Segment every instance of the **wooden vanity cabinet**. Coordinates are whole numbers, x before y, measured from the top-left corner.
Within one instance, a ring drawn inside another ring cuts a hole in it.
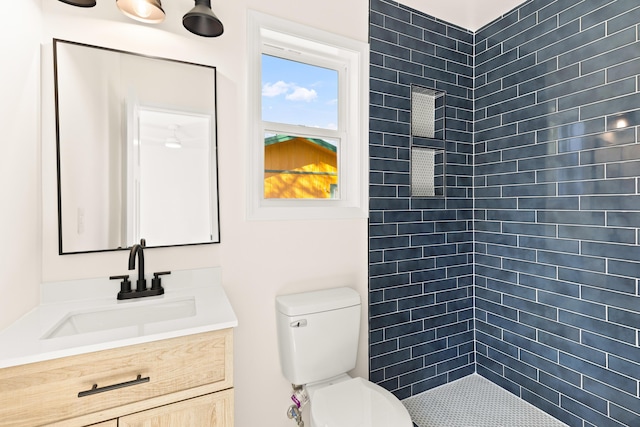
[[[201,426],[218,427],[233,426],[233,390],[225,390],[220,392],[206,395],[180,402],[122,417],[118,421],[118,427],[176,426],[190,426],[197,427]]]
[[[0,418],[2,426],[21,427],[50,426],[63,427],[115,427],[154,426],[233,427],[233,396],[232,329],[226,329],[51,360],[8,368],[0,369]]]
[[[112,420],[85,427],[134,427],[165,426],[220,427],[233,426],[233,389],[229,389],[152,409],[121,417],[116,420]]]

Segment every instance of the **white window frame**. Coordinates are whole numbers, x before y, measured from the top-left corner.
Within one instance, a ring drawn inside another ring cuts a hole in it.
[[[369,77],[368,70],[369,44],[250,10],[248,17],[248,94],[249,122],[247,150],[248,158],[247,219],[254,220],[339,219],[368,217],[368,101]],[[309,64],[339,70],[338,130],[333,130],[262,122],[262,92],[261,59],[262,53]],[[338,154],[338,185],[339,197],[335,199],[264,199],[264,134],[273,131],[280,133],[286,131],[293,135],[320,137],[339,139]]]

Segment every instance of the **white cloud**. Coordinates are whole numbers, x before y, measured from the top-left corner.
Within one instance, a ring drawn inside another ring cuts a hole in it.
[[[318,97],[318,93],[314,89],[310,89],[298,86],[294,83],[287,83],[283,81],[279,81],[275,83],[267,83],[262,86],[262,96],[267,97],[276,97],[281,95],[285,95],[285,99],[291,101],[301,101],[310,102],[314,100]]]
[[[286,99],[292,101],[303,101],[310,102],[316,99],[318,95],[315,90],[296,86],[293,88],[293,92],[286,95]]]
[[[272,84],[271,83],[267,83],[263,86],[262,91],[262,96],[270,97],[274,97],[283,94],[287,93],[291,88],[292,84],[281,81]]]

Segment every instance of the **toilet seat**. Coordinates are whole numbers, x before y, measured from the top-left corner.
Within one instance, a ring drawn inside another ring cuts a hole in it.
[[[351,378],[351,379],[333,384],[315,391],[311,400],[310,411],[313,427],[412,427],[413,425],[407,410],[399,400],[390,392],[379,386],[361,378]]]

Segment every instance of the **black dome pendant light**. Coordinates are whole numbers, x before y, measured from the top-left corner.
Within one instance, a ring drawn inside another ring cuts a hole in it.
[[[213,12],[211,8],[211,0],[195,0],[195,7],[183,16],[183,26],[189,31],[197,35],[205,37],[217,37],[223,34],[224,28],[222,23]],[[115,0],[117,6],[125,15],[136,20],[147,23],[159,23],[163,21],[166,16],[161,4],[161,0]],[[87,8],[96,6],[97,0],[58,0],[64,3],[74,6]]]
[[[224,30],[222,22],[216,17],[211,8],[211,0],[195,0],[195,7],[183,16],[183,24],[186,29],[197,35],[205,37],[216,37],[221,35]]]
[[[96,0],[60,0],[61,2],[74,6],[81,7],[85,7],[87,8],[96,6]]]

